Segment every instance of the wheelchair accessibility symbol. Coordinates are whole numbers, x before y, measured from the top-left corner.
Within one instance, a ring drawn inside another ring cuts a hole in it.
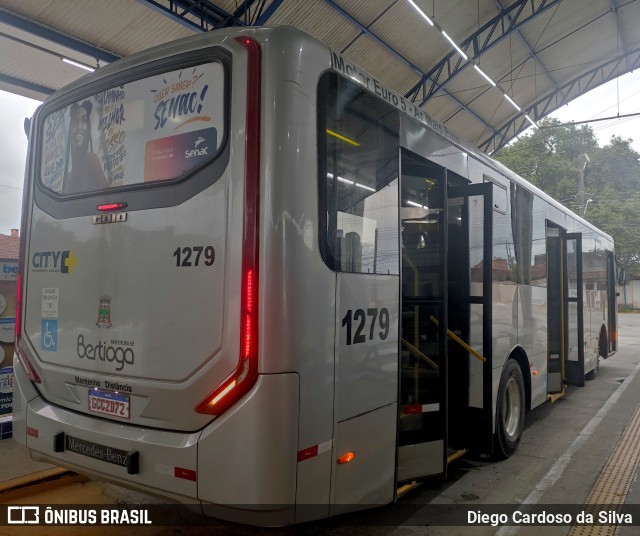
[[[58,336],[57,323],[58,321],[54,319],[42,319],[41,342],[41,351],[57,352],[57,334]]]

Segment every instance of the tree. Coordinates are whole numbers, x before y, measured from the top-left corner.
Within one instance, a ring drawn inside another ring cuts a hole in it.
[[[585,217],[595,225],[612,235],[616,244],[616,251],[628,271],[640,274],[640,204],[640,155],[632,148],[630,139],[625,140],[618,136],[612,136],[608,145],[599,148],[593,129],[587,126],[561,125],[556,119],[544,119],[532,134],[524,136],[509,146],[500,150],[494,157],[512,170],[550,195],[577,213],[578,168],[580,155],[587,154],[591,160],[585,170],[585,199],[592,199]]]

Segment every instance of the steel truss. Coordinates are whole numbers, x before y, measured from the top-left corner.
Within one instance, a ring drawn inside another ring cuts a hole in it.
[[[267,0],[244,0],[233,13],[229,13],[207,0],[170,0],[164,3],[154,0],[137,0],[149,7],[173,18],[193,30],[202,32],[227,27],[253,25],[257,26],[264,25],[284,0],[273,0],[266,6]]]
[[[563,0],[518,0],[510,6],[501,10],[495,17],[486,23],[459,45],[468,57],[474,59],[506,38],[513,31],[534,19],[549,9],[559,4]],[[415,102],[420,97],[420,102],[419,106],[423,106],[430,98],[467,67],[472,66],[472,62],[465,62],[456,51],[452,50],[422,77],[422,78],[405,96]],[[525,8],[529,4],[530,10],[525,13]]]
[[[596,67],[583,73],[548,93],[533,103],[522,109],[523,114],[527,114],[537,120],[546,116],[577,97],[605,83],[634,70],[640,66],[640,46],[626,54],[623,54],[602,63]],[[500,127],[496,129],[496,133],[490,136],[478,145],[479,149],[485,152],[494,152],[505,145],[513,138],[531,126],[522,115],[518,115],[505,123]]]

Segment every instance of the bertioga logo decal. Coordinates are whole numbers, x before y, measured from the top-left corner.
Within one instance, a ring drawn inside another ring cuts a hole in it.
[[[65,250],[63,251],[44,251],[34,253],[32,257],[31,266],[33,272],[59,272],[65,274],[71,274],[78,262],[77,258],[72,250]]]
[[[81,359],[85,359],[94,361],[97,360],[114,364],[116,371],[122,371],[125,365],[133,365],[135,357],[132,343],[126,343],[123,341],[117,341],[113,340],[109,342],[99,340],[93,344],[86,342],[83,335],[78,335],[77,340],[77,356]]]

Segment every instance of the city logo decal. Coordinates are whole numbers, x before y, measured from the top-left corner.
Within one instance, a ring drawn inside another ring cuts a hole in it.
[[[59,272],[63,274],[71,274],[79,261],[72,250],[65,250],[63,251],[43,251],[34,253],[32,257],[31,268],[33,272]]]
[[[100,296],[99,301],[98,314],[98,318],[96,324],[97,328],[109,328],[112,326],[111,317],[111,298],[108,296]]]

